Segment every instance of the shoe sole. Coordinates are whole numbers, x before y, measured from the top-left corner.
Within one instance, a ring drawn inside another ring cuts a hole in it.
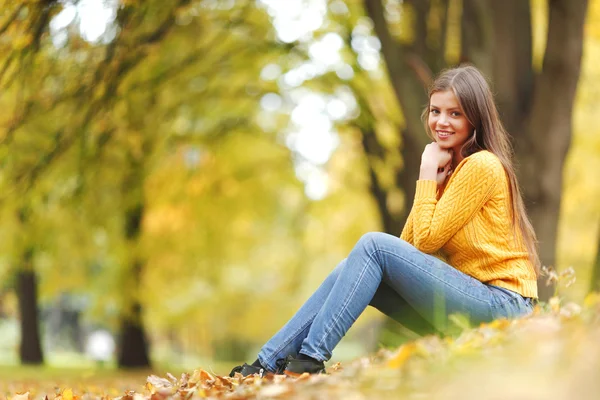
[[[321,374],[325,374],[325,371],[323,370],[318,371],[312,374],[308,372],[298,373],[287,370],[284,370],[283,374],[289,377],[294,378],[298,378],[306,374],[311,375]]]

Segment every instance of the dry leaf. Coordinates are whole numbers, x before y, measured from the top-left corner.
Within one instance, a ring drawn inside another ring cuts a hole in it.
[[[29,400],[30,394],[29,396],[29,392],[24,392],[26,393],[18,393],[11,398],[11,400]]]
[[[64,390],[63,391],[61,394],[62,399],[65,400],[73,400],[73,390],[70,388],[68,388]]]
[[[388,361],[387,366],[390,368],[401,368],[414,352],[416,348],[416,344],[413,342],[402,345],[399,349],[397,353]]]

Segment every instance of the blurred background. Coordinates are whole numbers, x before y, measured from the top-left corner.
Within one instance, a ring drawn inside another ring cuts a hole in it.
[[[426,86],[441,69],[464,62],[474,63],[489,77],[506,126],[513,137],[520,181],[539,240],[542,263],[563,272],[572,266],[578,281],[558,294],[579,303],[590,290],[598,289],[600,233],[600,124],[600,0],[227,0],[0,0],[0,370],[13,371],[20,365],[103,368],[206,368],[253,360],[261,345],[288,319],[365,232],[376,230],[399,235],[412,201],[422,148],[428,143],[419,115],[427,102]],[[351,359],[415,336],[369,309],[335,351],[334,360]],[[543,300],[557,289],[541,285]]]

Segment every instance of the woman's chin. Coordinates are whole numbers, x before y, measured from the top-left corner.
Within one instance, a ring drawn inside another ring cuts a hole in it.
[[[437,139],[439,140],[436,140],[437,143],[441,149],[445,149],[447,150],[453,148],[452,144],[447,141]]]

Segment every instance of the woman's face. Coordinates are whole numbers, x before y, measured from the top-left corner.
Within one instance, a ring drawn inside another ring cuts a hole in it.
[[[438,144],[441,148],[448,149],[453,149],[455,155],[459,154],[462,147],[472,133],[473,129],[460,107],[458,100],[452,90],[445,90],[447,91],[435,92],[431,95],[428,119],[428,125]]]

